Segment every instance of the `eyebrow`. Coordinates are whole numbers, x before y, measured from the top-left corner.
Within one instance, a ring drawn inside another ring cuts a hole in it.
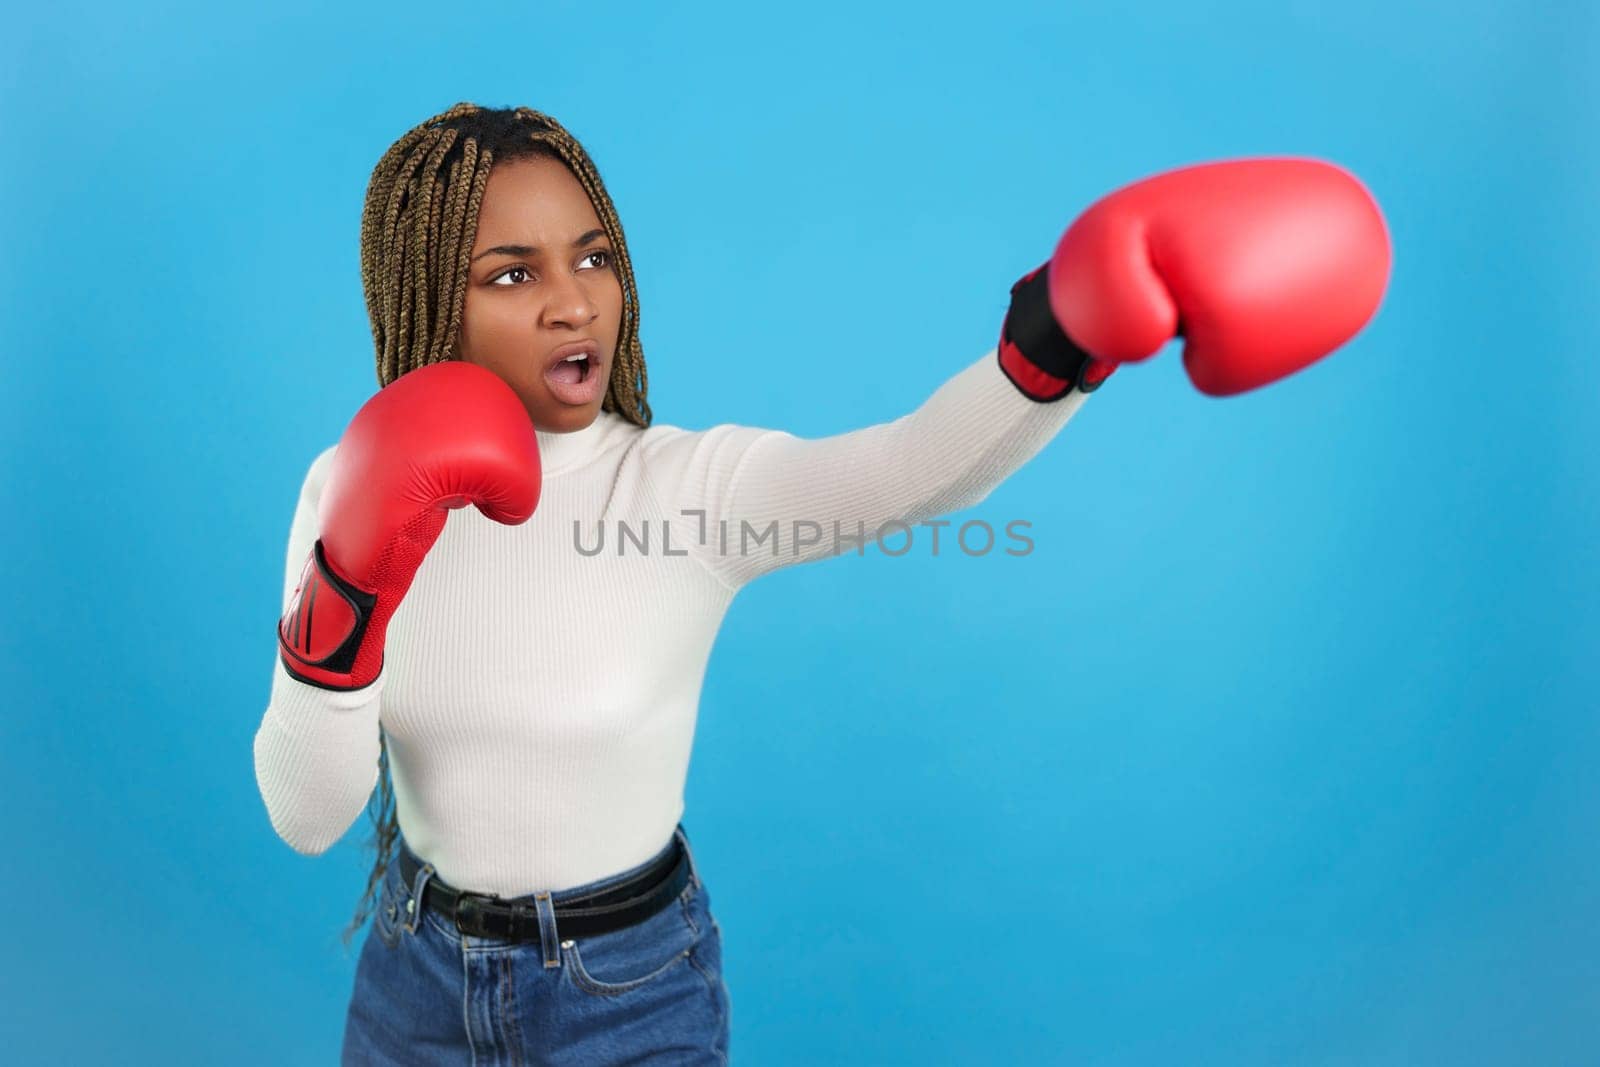
[[[509,244],[492,247],[474,256],[472,262],[489,255],[499,254],[515,256],[532,257],[541,254],[541,249],[528,245]],[[605,235],[604,229],[598,228],[589,231],[574,240],[571,247],[575,249],[582,247]]]

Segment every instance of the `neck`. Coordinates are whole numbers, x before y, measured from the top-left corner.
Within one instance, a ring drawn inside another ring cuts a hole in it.
[[[581,466],[596,454],[608,433],[620,416],[602,410],[588,426],[571,432],[558,432],[536,429],[542,475],[546,477],[574,467]]]

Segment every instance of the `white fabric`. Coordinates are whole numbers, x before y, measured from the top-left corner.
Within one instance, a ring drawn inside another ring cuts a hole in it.
[[[454,887],[509,896],[578,886],[642,863],[666,844],[683,813],[683,795],[705,666],[724,613],[741,586],[776,568],[857,550],[851,541],[835,547],[834,522],[843,539],[895,519],[912,525],[975,505],[1056,435],[1086,399],[1077,390],[1050,404],[1030,401],[1003,375],[993,349],[945,382],[917,409],[893,421],[817,440],[731,423],[698,432],[660,423],[644,430],[609,412],[572,434],[538,433],[544,480],[538,511],[520,527],[497,524],[471,507],[453,511],[388,628],[384,671],[371,686],[350,693],[325,690],[294,680],[276,659],[269,703],[254,742],[256,778],[274,829],[296,851],[317,855],[338,840],[363,812],[377,779],[380,723],[387,739],[398,821],[407,842]],[[335,445],[314,458],[304,482],[289,535],[282,611],[317,535],[316,508]]]

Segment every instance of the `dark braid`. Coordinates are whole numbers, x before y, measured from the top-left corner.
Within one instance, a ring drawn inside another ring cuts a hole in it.
[[[639,300],[621,223],[596,167],[578,141],[552,117],[525,107],[490,109],[463,101],[406,132],[385,152],[372,171],[360,222],[360,266],[363,290],[374,340],[377,378],[381,388],[420,366],[458,357],[457,346],[478,216],[493,163],[546,156],[563,162],[584,188],[611,242],[625,300],[617,348],[602,408],[644,428],[653,420],[647,397],[648,380],[639,335]],[[377,853],[364,895],[342,937],[346,947],[370,915],[399,836],[386,738],[380,729],[379,780],[367,807],[377,830],[371,843]]]

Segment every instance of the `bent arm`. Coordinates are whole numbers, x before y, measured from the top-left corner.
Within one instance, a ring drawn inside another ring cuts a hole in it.
[[[275,832],[297,852],[318,856],[341,837],[362,812],[378,778],[380,696],[385,674],[364,688],[344,691],[325,689],[299,681],[287,673],[274,645],[274,672],[269,702],[253,743],[256,782]],[[317,533],[317,505],[333,448],[317,456],[306,476],[291,524],[280,613],[286,611]]]

